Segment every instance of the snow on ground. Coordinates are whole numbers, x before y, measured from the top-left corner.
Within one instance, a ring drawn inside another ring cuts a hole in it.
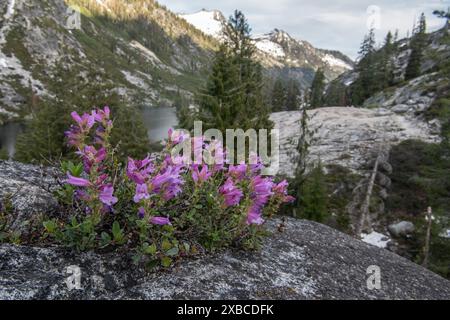
[[[192,14],[184,14],[178,15],[182,18],[204,33],[213,37],[220,38],[222,34],[222,23],[219,17],[220,13],[217,11],[210,11],[202,10]]]
[[[269,40],[270,39],[258,38],[260,39],[255,39],[255,44],[258,49],[271,55],[277,58],[286,56],[285,55],[285,53],[282,47],[278,44]]]
[[[323,60],[331,66],[334,67],[339,67],[347,69],[353,69],[352,66],[351,66],[342,60],[337,58],[330,54],[326,54],[323,58]]]
[[[180,72],[174,68],[171,67],[167,65],[159,59],[155,53],[137,41],[133,40],[129,44],[132,48],[136,49],[142,53],[152,64],[159,68],[169,70],[172,74],[176,75],[180,75]]]
[[[7,10],[4,16],[4,19],[7,20],[8,20],[14,15],[15,11],[15,0],[9,0],[8,7],[7,5]]]
[[[362,233],[361,236],[361,240],[366,243],[376,246],[380,248],[387,248],[387,243],[391,240],[387,236],[377,232],[374,231],[368,234]]]

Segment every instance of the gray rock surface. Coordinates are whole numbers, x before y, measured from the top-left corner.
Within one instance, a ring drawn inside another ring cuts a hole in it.
[[[358,173],[365,172],[363,166],[370,160],[374,160],[371,151],[377,150],[381,147],[388,148],[408,139],[416,139],[428,142],[440,142],[439,133],[434,133],[430,124],[416,117],[403,116],[386,109],[369,109],[349,107],[325,107],[307,111],[310,118],[310,129],[315,131],[314,139],[309,150],[309,163],[316,162],[320,159],[325,165],[333,164],[342,166]],[[300,127],[301,111],[286,111],[271,114],[270,118],[274,123],[274,128],[279,130],[280,160],[278,173],[290,176],[294,173],[295,165],[292,160],[296,150],[297,143],[300,133]]]
[[[388,231],[395,237],[405,236],[414,232],[415,228],[413,223],[408,221],[402,221],[397,223],[389,225],[388,227]]]
[[[36,213],[48,213],[57,208],[57,202],[52,193],[57,186],[57,182],[55,178],[56,170],[50,168],[24,164],[17,162],[0,160],[0,204],[5,206],[5,202],[11,202],[14,211],[10,229],[15,230],[20,230],[29,218]]]
[[[265,239],[261,252],[227,251],[195,260],[185,261],[168,271],[149,274],[130,264],[129,257],[119,253],[99,254],[90,252],[78,254],[68,252],[60,248],[38,248],[8,245],[0,245],[0,299],[450,299],[450,282],[419,266],[386,250],[362,242],[318,223],[288,218],[285,223],[283,232],[279,232],[277,227],[282,220],[276,219],[268,224],[273,235]],[[81,268],[81,290],[68,290],[66,285],[67,269],[71,264]],[[381,289],[367,289],[367,268],[373,265],[379,266],[381,273]]]

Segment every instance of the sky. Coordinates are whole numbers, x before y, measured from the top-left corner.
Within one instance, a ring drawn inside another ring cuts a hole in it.
[[[191,13],[204,9],[211,10],[216,9],[221,11],[227,17],[236,9],[243,11],[247,18],[253,30],[252,34],[261,34],[269,32],[275,28],[281,29],[298,39],[307,41],[319,48],[338,50],[355,59],[363,37],[368,31],[368,26],[374,26],[377,41],[381,42],[389,30],[394,31],[398,29],[400,38],[406,36],[411,30],[414,22],[423,11],[427,17],[428,31],[436,30],[444,25],[444,19],[437,18],[432,13],[434,9],[445,10],[450,6],[450,0],[369,0],[238,0],[157,0],[162,4],[166,5],[170,10],[179,13]]]

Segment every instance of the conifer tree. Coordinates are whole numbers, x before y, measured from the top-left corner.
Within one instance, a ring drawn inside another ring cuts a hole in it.
[[[277,111],[282,111],[286,110],[286,103],[287,95],[286,88],[282,79],[277,79],[274,84],[273,90],[272,91],[272,95],[271,99],[272,103],[272,111],[276,112]]]
[[[225,132],[226,129],[239,128],[246,130],[250,128],[257,130],[261,128],[270,129],[272,125],[269,119],[269,109],[265,101],[262,90],[263,84],[261,65],[254,60],[255,47],[250,35],[251,28],[242,12],[236,11],[230,18],[224,32],[226,39],[215,56],[211,74],[208,80],[206,89],[198,95],[199,109],[198,118],[203,121],[203,128],[216,128]]]
[[[356,69],[359,73],[358,79],[353,83],[352,88],[352,103],[358,105],[364,102],[376,89],[376,80],[374,76],[376,71],[375,58],[375,37],[374,30],[370,28],[369,34],[365,36],[359,52],[359,62]]]
[[[306,219],[315,221],[320,222],[324,222],[327,216],[327,190],[325,180],[325,176],[320,159],[317,164],[312,170],[308,176],[307,180],[302,189],[302,197],[301,201],[302,211],[302,217]]]
[[[424,13],[422,13],[419,22],[418,26],[415,28],[413,36],[410,43],[411,52],[407,67],[405,73],[405,79],[408,80],[420,76],[420,68],[423,56],[423,52],[426,45],[426,19]]]
[[[291,111],[294,110],[299,110],[300,103],[301,97],[301,92],[300,90],[298,81],[294,80],[295,79],[290,79],[287,84],[286,101],[286,109]]]
[[[316,73],[311,86],[311,103],[310,101],[311,108],[317,108],[323,106],[323,94],[325,86],[325,77],[322,69],[320,68],[319,68]]]
[[[386,36],[383,46],[379,51],[376,56],[375,63],[377,63],[376,74],[373,76],[377,79],[375,86],[374,86],[376,91],[382,90],[387,87],[392,83],[393,79],[393,57],[395,50],[394,38],[391,32],[389,31]]]
[[[296,164],[294,177],[289,184],[291,191],[290,193],[294,195],[296,199],[292,205],[293,215],[296,216],[302,211],[303,201],[303,191],[307,176],[309,150],[312,142],[314,141],[314,137],[315,131],[310,128],[309,123],[311,119],[307,111],[309,108],[309,102],[305,100],[305,104],[302,108],[302,113],[299,124],[299,128],[300,134],[297,142],[296,151],[292,158],[292,162]],[[306,100],[308,100],[309,95],[306,95]]]

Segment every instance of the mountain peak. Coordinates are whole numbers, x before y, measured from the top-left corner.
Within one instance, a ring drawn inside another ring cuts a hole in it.
[[[294,40],[290,35],[290,34],[283,30],[276,28],[268,34],[275,40],[282,41],[287,41]]]
[[[189,14],[180,14],[179,16],[207,35],[217,38],[220,38],[222,35],[223,25],[226,20],[224,16],[221,11],[217,10],[208,10],[203,8],[199,11]]]

